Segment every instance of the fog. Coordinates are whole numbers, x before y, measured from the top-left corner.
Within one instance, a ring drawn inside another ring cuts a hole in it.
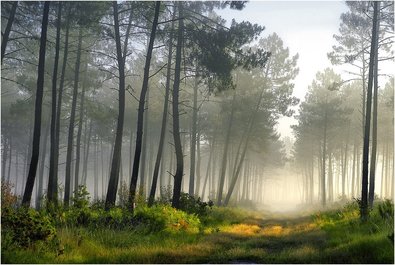
[[[108,207],[116,205],[124,206],[156,201],[165,201],[177,208],[184,193],[219,206],[234,206],[268,212],[303,212],[366,198],[394,199],[394,77],[393,41],[393,3],[383,3],[378,25],[372,19],[374,7],[367,2],[355,2],[332,6],[334,13],[314,8],[314,21],[301,21],[302,28],[285,29],[288,22],[275,26],[279,19],[273,16],[260,20],[253,11],[284,7],[287,2],[253,2],[254,10],[248,7],[250,3],[234,2],[50,2],[2,2],[1,143],[1,183],[9,183],[21,203],[37,208],[43,207],[45,201],[58,201],[68,206],[79,189],[86,186],[91,202]],[[300,18],[312,11],[307,1],[298,10]],[[321,11],[325,21],[322,25],[318,23]]]

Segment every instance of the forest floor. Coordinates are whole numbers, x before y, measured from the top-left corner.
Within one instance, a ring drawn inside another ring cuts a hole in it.
[[[175,233],[162,232],[145,234],[136,231],[124,230],[76,228],[63,228],[58,230],[58,236],[65,247],[62,253],[55,253],[38,247],[22,250],[17,250],[2,254],[3,263],[152,263],[219,263],[242,264],[269,263],[394,263],[394,244],[387,236],[393,231],[393,226],[380,218],[377,211],[366,224],[360,222],[357,208],[325,211],[303,216],[288,216],[276,214],[263,214],[259,212],[249,212],[242,217],[235,220],[225,220],[221,224],[213,226],[206,226],[198,233],[179,232]]]

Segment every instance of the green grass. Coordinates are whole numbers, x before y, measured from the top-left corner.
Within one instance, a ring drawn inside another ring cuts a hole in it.
[[[93,230],[86,228],[66,228],[58,229],[58,237],[61,243],[62,254],[58,255],[56,250],[47,251],[44,245],[36,244],[27,249],[10,249],[2,251],[2,263],[9,263],[390,263],[394,263],[393,244],[387,237],[392,228],[379,215],[377,210],[373,210],[369,223],[360,223],[358,215],[358,210],[354,205],[341,210],[329,211],[305,217],[291,218],[268,216],[260,213],[231,208],[214,208],[208,216],[202,219],[204,227],[200,232],[182,231],[171,232],[165,231],[154,233],[144,233],[140,231],[104,229]]]

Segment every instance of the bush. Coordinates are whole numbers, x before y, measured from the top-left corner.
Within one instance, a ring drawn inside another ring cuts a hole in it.
[[[11,188],[12,190],[13,185],[7,182],[2,182],[1,185],[1,206],[2,208],[9,207],[15,207],[18,199],[16,195],[12,193]]]
[[[48,241],[56,237],[56,230],[52,220],[49,215],[48,215],[43,212],[39,212],[33,209],[23,207],[15,209],[8,207],[2,209],[1,217],[2,225],[2,243],[6,243],[4,247],[8,247],[12,243],[22,247],[27,247],[37,241]]]
[[[172,232],[177,231],[198,232],[200,228],[200,221],[198,217],[193,214],[189,214],[183,211],[175,209],[168,205],[155,205],[152,207],[143,206],[135,208],[134,219],[138,226],[138,228],[142,228],[146,232],[154,232],[165,231]]]
[[[184,193],[182,192],[180,196],[180,209],[186,212],[191,214],[195,214],[199,216],[206,216],[210,207],[210,210],[213,205],[213,201],[205,202],[201,201],[200,197],[197,198],[197,199],[193,196],[189,195],[188,193]]]

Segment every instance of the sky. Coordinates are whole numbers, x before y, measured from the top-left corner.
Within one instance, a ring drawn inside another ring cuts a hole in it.
[[[344,1],[250,1],[242,11],[226,9],[217,12],[229,23],[233,18],[238,22],[245,20],[265,26],[265,30],[261,37],[264,37],[274,32],[276,32],[284,42],[284,46],[289,47],[291,56],[298,53],[299,57],[298,63],[299,73],[295,81],[294,91],[293,95],[303,100],[309,86],[312,82],[317,72],[331,66],[330,62],[327,57],[327,53],[331,51],[332,47],[336,43],[332,35],[337,34],[340,23],[340,15],[348,10]],[[294,118],[283,117],[279,121],[277,129],[282,137],[288,136],[294,139],[290,125],[297,123]],[[333,67],[337,73],[341,73],[341,71]]]

